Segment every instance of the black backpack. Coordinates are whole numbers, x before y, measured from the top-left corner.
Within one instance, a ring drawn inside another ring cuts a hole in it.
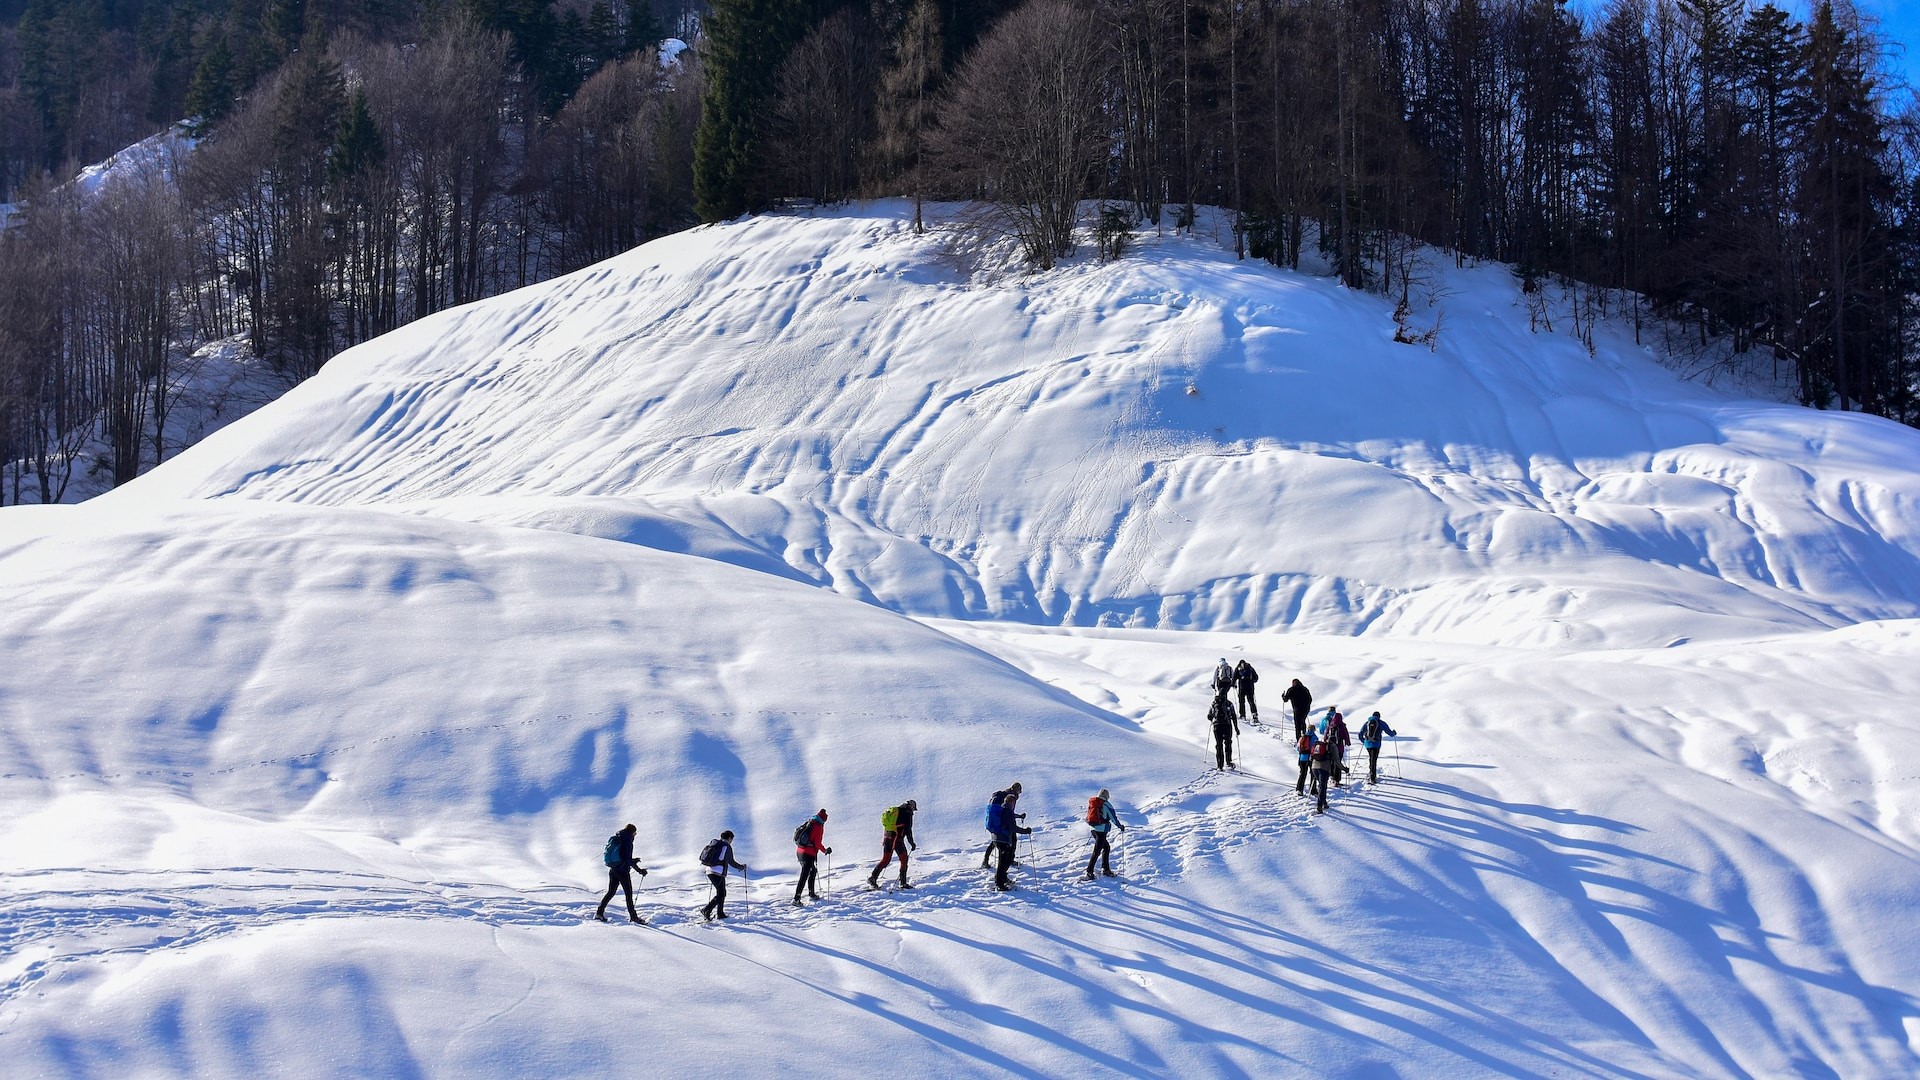
[[[709,841],[699,856],[699,862],[704,866],[712,866],[719,863],[720,855],[723,844],[722,840],[716,838]]]
[[[797,847],[808,845],[808,838],[813,821],[810,817],[795,828],[794,835],[794,842]]]

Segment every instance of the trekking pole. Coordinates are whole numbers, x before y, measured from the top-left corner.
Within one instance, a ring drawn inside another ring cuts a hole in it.
[[[1395,753],[1395,779],[1403,779],[1403,773],[1400,761],[1400,755],[1398,749],[1398,736],[1393,737]]]
[[[827,858],[829,869],[829,879],[828,892],[832,893],[833,868],[832,855],[828,851]]]

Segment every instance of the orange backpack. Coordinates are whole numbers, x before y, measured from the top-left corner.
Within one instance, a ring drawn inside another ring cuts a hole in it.
[[[1090,825],[1098,825],[1104,822],[1103,801],[1098,795],[1089,799],[1086,821]]]

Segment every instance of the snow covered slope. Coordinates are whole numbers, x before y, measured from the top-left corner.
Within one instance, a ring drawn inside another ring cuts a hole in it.
[[[335,360],[320,377],[129,486],[85,505],[0,512],[0,790],[0,1055],[10,1075],[685,1075],[721,1069],[826,1075],[1889,1076],[1920,1073],[1920,955],[1903,930],[1919,906],[1920,432],[1730,397],[1678,381],[1605,326],[1591,355],[1572,338],[1528,331],[1524,301],[1498,267],[1442,272],[1438,349],[1393,344],[1389,308],[1318,279],[1236,262],[1206,238],[1146,238],[1138,255],[1029,279],[967,280],[890,207],[697,229],[559,281],[423,321]],[[1385,783],[1344,789],[1320,818],[1296,794],[1288,739],[1248,725],[1238,774],[1214,774],[1202,727],[1208,670],[1221,655],[1254,661],[1269,721],[1291,676],[1358,718],[1377,707],[1399,730]],[[637,822],[651,929],[589,922],[607,832]],[[987,793],[1018,778],[1035,837],[1008,895],[984,888],[979,817]],[[699,844],[731,826],[756,879],[726,925],[702,925]],[[912,796],[923,806],[911,891],[865,891],[882,807]],[[822,805],[838,863],[828,900],[794,909],[788,835]],[[1079,882],[1085,797],[1108,786],[1128,824],[1116,881]]]
[[[1669,377],[1621,332],[1601,332],[1592,359],[1575,338],[1528,331],[1522,298],[1504,267],[1448,272],[1438,350],[1395,344],[1389,305],[1322,280],[1235,261],[1211,241],[1165,241],[1140,258],[987,287],[965,285],[938,262],[939,239],[911,237],[900,215],[760,219],[681,235],[552,283],[428,319],[341,356],[286,404],[203,446],[128,493],[131,498],[231,496],[328,505],[414,506],[424,500],[480,500],[461,511],[486,520],[523,520],[514,499],[621,499],[574,515],[548,504],[540,521],[618,534],[637,516],[661,527],[733,534],[838,592],[915,614],[1080,625],[1387,633],[1495,644],[1668,644],[1676,605],[1692,611],[1685,634],[1720,637],[1920,615],[1920,490],[1914,432],[1882,421],[1727,399]]]

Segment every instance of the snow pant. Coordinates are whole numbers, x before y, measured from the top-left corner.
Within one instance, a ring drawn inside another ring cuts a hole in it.
[[[1094,846],[1087,865],[1086,876],[1090,879],[1093,875],[1096,862],[1100,863],[1106,874],[1112,875],[1110,860],[1110,830],[1093,831]]]
[[[1250,715],[1256,719],[1258,715],[1254,684],[1248,684],[1238,685],[1238,707],[1240,716],[1244,718]]]
[[[1330,773],[1329,766],[1324,763],[1315,763],[1312,770],[1312,792],[1317,801],[1316,810],[1325,811],[1327,804]]]
[[[1009,873],[1014,858],[1016,840],[1004,840],[996,839],[994,843],[997,857],[995,884],[1002,889],[1011,888]]]
[[[1366,746],[1369,763],[1369,783],[1377,783],[1377,766],[1380,746]]]
[[[818,894],[816,885],[818,853],[803,853],[799,853],[800,874],[795,890],[795,900],[800,899],[803,891],[818,899]]]
[[[1233,764],[1233,730],[1229,727],[1224,728],[1215,727],[1214,734],[1217,768],[1224,769]]]
[[[908,846],[893,833],[889,832],[883,835],[883,856],[870,873],[870,882],[876,882],[881,871],[886,868],[897,854],[900,863],[899,880],[904,885],[907,881],[908,867],[910,858]]]
[[[1305,734],[1309,709],[1302,707],[1296,706],[1294,710],[1294,737],[1296,744]]]
[[[725,902],[727,891],[726,878],[723,874],[709,873],[708,878],[714,890],[714,895],[702,909],[703,916],[707,918],[719,917],[726,918],[725,907]]]
[[[1299,773],[1296,785],[1296,794],[1304,794],[1308,778],[1310,767],[1310,761],[1306,760],[1302,760],[1299,764]]]
[[[624,865],[609,868],[609,883],[608,888],[598,907],[597,917],[603,918],[607,907],[617,890],[624,890],[626,904],[630,917],[635,920],[639,918],[634,902],[634,897],[630,866]]]

